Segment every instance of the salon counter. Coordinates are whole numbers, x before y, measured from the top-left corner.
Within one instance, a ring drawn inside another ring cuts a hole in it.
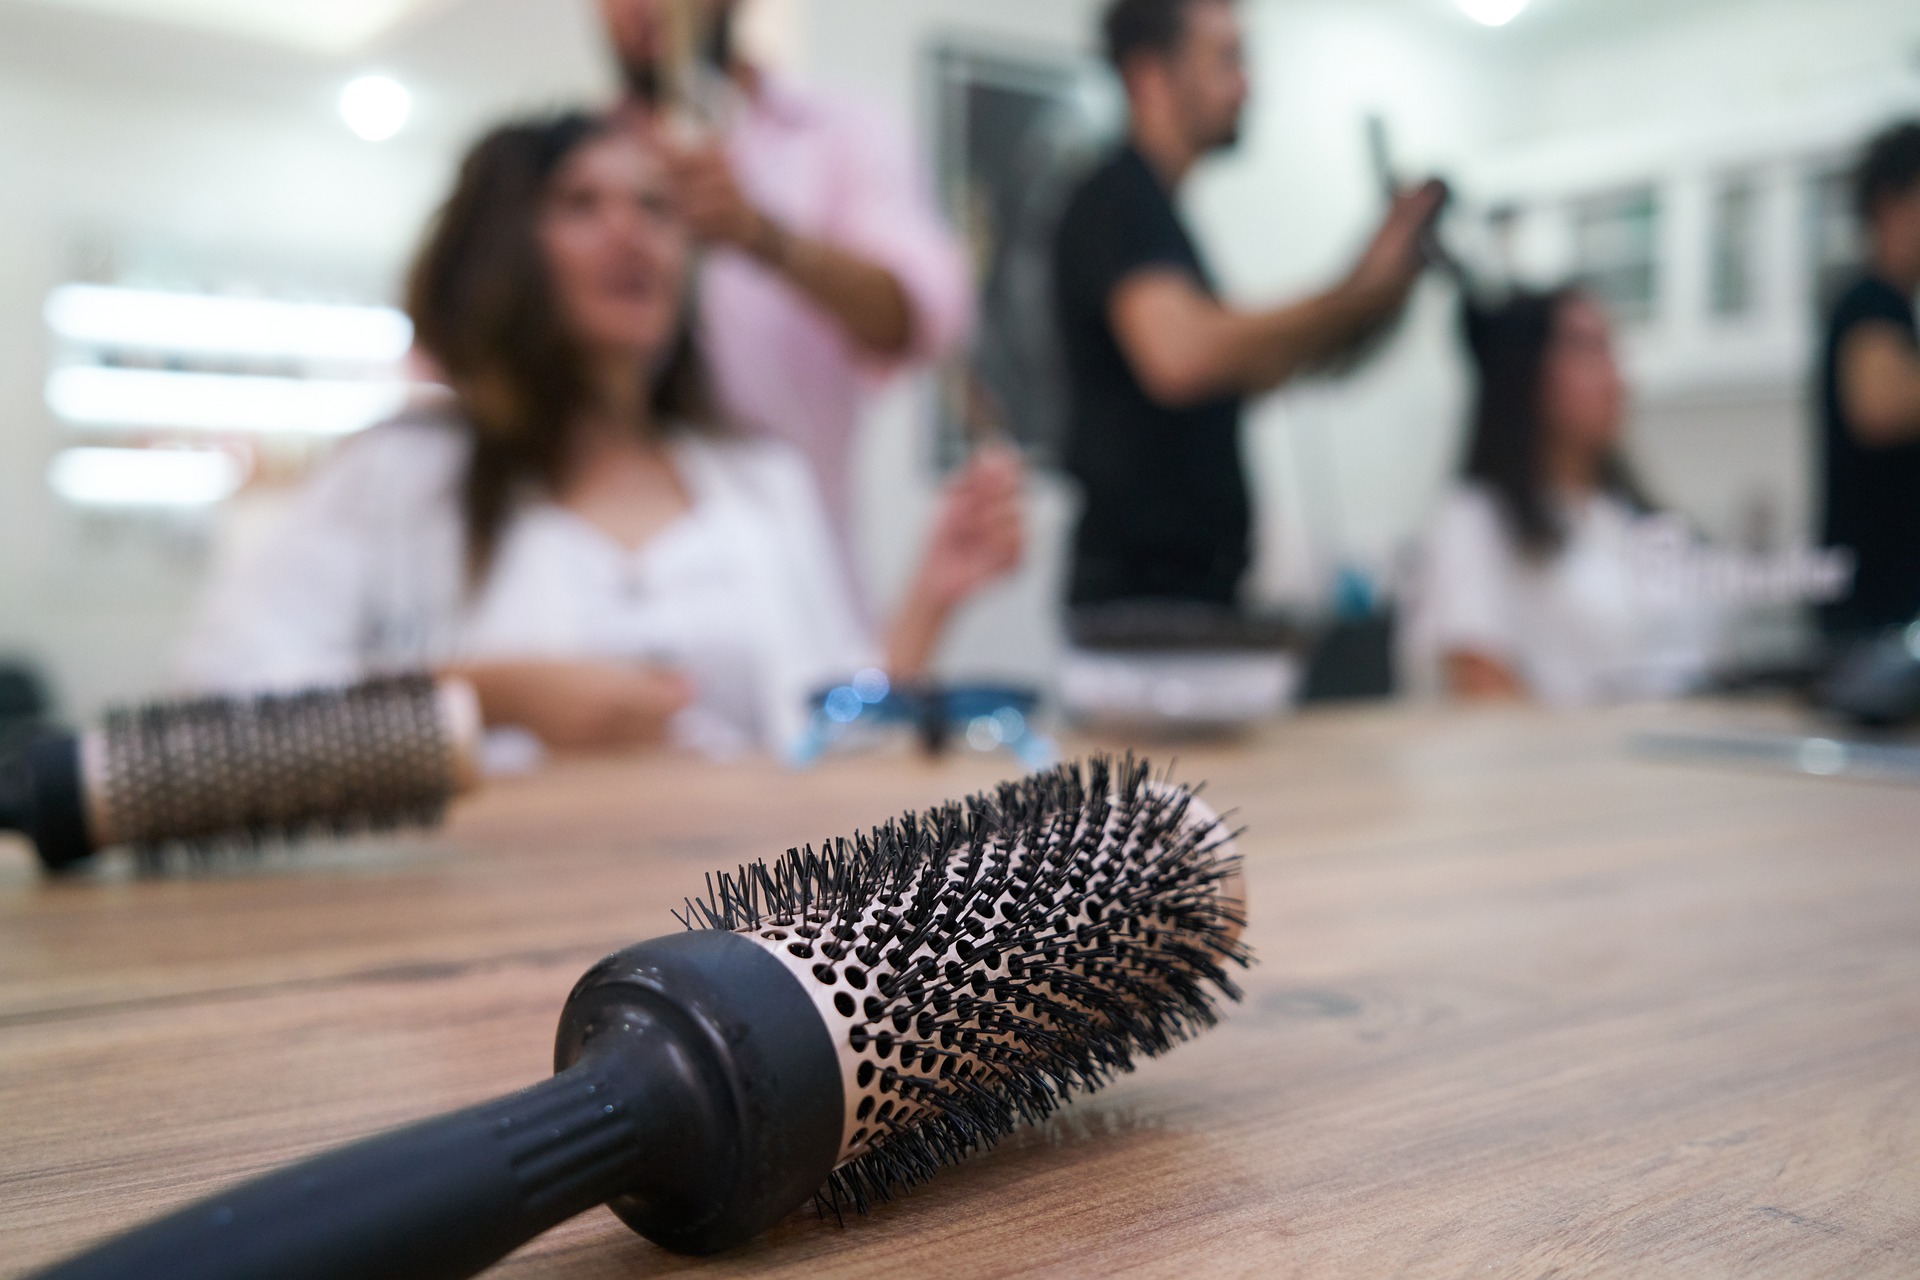
[[[670,1257],[597,1210],[522,1250],[494,1274],[591,1280],[672,1275],[834,1277],[1205,1275],[1916,1275],[1920,1261],[1920,789],[1645,759],[1627,749],[1639,729],[1774,719],[1776,711],[1710,706],[1558,718],[1531,711],[1364,710],[1302,716],[1235,746],[1181,747],[1178,769],[1244,825],[1256,967],[1222,1026],[996,1150],[845,1227],[803,1212],[740,1252],[704,1262]],[[838,760],[809,775],[660,758],[569,762],[467,801],[442,833],[281,852],[173,878],[136,878],[119,865],[87,880],[44,882],[21,846],[0,845],[0,1275],[15,1275],[232,1180],[347,1140],[534,1082],[550,1069],[553,1023],[574,979],[609,950],[678,927],[669,912],[712,871],[992,784],[1015,766],[971,754],[933,765],[905,756]]]

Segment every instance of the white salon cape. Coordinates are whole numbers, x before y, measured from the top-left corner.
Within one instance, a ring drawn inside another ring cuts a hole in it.
[[[697,700],[672,726],[676,743],[719,756],[789,747],[807,725],[809,695],[875,663],[875,651],[852,602],[822,506],[803,458],[776,442],[681,436],[670,447],[671,459],[691,499],[691,510],[637,551],[623,546],[591,524],[548,500],[523,500],[504,524],[491,573],[476,589],[468,586],[460,493],[471,447],[461,426],[444,418],[416,417],[378,426],[349,442],[321,468],[264,549],[217,583],[183,656],[182,675],[193,688],[238,693],[328,685],[459,662],[570,659],[661,664],[690,677]]]
[[[1651,553],[1674,544],[1672,518],[1638,512],[1618,498],[1603,494],[1563,507],[1564,545],[1546,558],[1529,557],[1518,544],[1493,494],[1480,485],[1465,485],[1446,496],[1425,539],[1411,591],[1400,645],[1403,680],[1415,693],[1436,694],[1445,691],[1445,658],[1466,651],[1502,662],[1518,675],[1535,698],[1548,705],[1571,707],[1671,697],[1692,691],[1709,674],[1724,626],[1725,610],[1677,586],[1679,579],[1648,559]]]

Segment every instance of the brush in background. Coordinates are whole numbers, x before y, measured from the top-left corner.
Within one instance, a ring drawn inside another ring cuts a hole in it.
[[[1217,996],[1238,997],[1226,969],[1244,963],[1244,893],[1230,835],[1196,795],[1132,762],[1061,768],[927,814],[910,815],[853,839],[709,878],[707,897],[689,902],[685,932],[610,956],[578,983],[560,1020],[554,1079],[517,1095],[352,1146],[233,1189],[42,1274],[41,1279],[318,1280],[454,1280],[475,1274],[536,1235],[603,1202],[646,1238],[680,1253],[709,1254],[746,1241],[817,1196],[826,1213],[858,1210],[911,1186],[1214,1023]]]
[[[1429,266],[1439,271],[1454,284],[1464,298],[1474,300],[1485,292],[1484,286],[1469,271],[1465,264],[1446,243],[1441,234],[1441,220],[1454,197],[1449,186],[1443,204],[1421,234],[1421,254]],[[1366,119],[1367,147],[1371,169],[1389,203],[1407,189],[1394,160],[1386,120],[1375,113]]]
[[[477,786],[481,714],[474,692],[464,682],[405,675],[347,687],[242,699],[218,698],[161,703],[112,712],[96,730],[39,736],[0,778],[0,829],[26,833],[51,871],[69,870],[102,850],[128,846],[154,862],[178,847],[193,851],[257,846],[264,841],[437,823],[451,798]]]
[[[697,0],[662,0],[661,9],[666,56],[661,60],[659,101],[679,142],[688,146],[715,140],[724,130],[728,113],[728,89],[723,71],[714,67],[712,58],[704,56],[715,37],[715,24]]]
[[[1397,309],[1353,337],[1344,348],[1329,355],[1312,372],[1337,376],[1351,375],[1380,356],[1405,326],[1406,307]],[[1420,237],[1419,248],[1426,266],[1440,270],[1467,295],[1473,286],[1462,264],[1446,247],[1439,237],[1439,225],[1453,196],[1446,182],[1434,177],[1427,184],[1440,188],[1442,199]],[[1367,117],[1366,128],[1369,163],[1384,192],[1389,206],[1409,189],[1393,166],[1385,121],[1377,115]]]

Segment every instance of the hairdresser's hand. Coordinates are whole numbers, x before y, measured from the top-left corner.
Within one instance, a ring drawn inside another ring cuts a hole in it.
[[[723,245],[766,256],[777,248],[780,231],[746,196],[739,184],[724,148],[712,142],[687,147],[663,140],[659,149],[675,188],[682,216],[696,237],[705,243]]]
[[[662,6],[655,0],[603,0],[600,6],[608,39],[621,66],[627,69],[652,69],[665,58],[668,43]]]
[[[1398,195],[1374,238],[1343,286],[1361,320],[1374,321],[1397,312],[1406,302],[1425,265],[1421,241],[1448,195],[1444,184],[1435,179]]]
[[[656,667],[587,662],[511,662],[474,664],[451,672],[467,679],[477,691],[488,727],[518,727],[531,732],[554,750],[606,750],[663,744],[673,718],[693,701],[693,690],[684,675]]]

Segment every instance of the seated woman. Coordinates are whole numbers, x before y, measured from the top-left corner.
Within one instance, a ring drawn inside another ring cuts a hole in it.
[[[931,542],[881,655],[862,625],[804,463],[780,445],[733,436],[714,420],[686,312],[692,257],[664,172],[641,142],[588,116],[501,127],[472,150],[412,274],[408,296],[420,347],[437,362],[454,393],[451,407],[378,426],[345,445],[314,479],[276,542],[219,590],[187,653],[185,675],[200,688],[240,690],[345,682],[386,671],[430,668],[469,679],[490,725],[523,727],[560,749],[670,741],[716,752],[785,748],[804,726],[809,692],[883,661],[897,681],[922,676],[950,614],[971,594],[1016,565],[1022,550],[1019,466],[1009,455],[981,458],[945,492]]]
[[[1466,330],[1480,377],[1464,482],[1446,497],[1427,538],[1403,646],[1412,686],[1468,698],[1526,698],[1563,705],[1675,695],[1705,676],[1717,629],[1716,610],[1651,582],[1642,555],[1655,533],[1671,533],[1671,519],[1653,514],[1620,455],[1626,398],[1605,312],[1594,299],[1576,290],[1520,294],[1494,309],[1469,312]]]

